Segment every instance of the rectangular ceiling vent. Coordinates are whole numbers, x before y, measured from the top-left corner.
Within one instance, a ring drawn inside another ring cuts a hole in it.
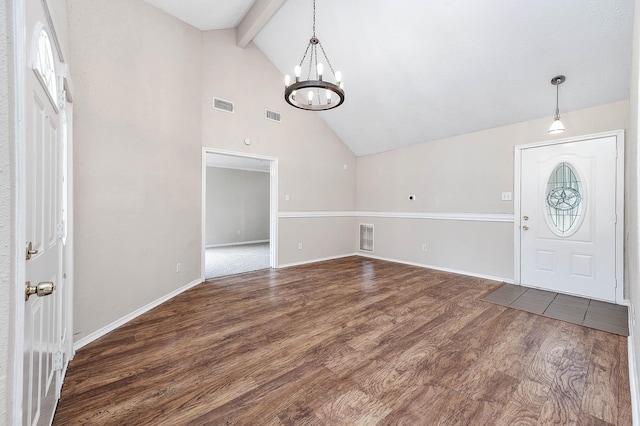
[[[234,113],[234,106],[233,102],[228,101],[218,98],[213,97],[213,109],[223,111],[230,113]]]
[[[360,224],[360,230],[359,247],[360,251],[373,252],[374,250],[374,224]]]
[[[281,113],[273,110],[265,109],[265,119],[277,122],[281,122]]]

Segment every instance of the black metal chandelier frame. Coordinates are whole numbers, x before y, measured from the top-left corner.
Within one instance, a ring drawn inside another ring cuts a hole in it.
[[[313,33],[302,58],[299,65],[296,67],[295,82],[289,83],[290,76],[285,77],[285,90],[284,97],[287,103],[293,106],[304,110],[317,111],[327,110],[335,108],[341,105],[345,101],[345,96],[342,83],[339,72],[336,73],[320,41],[316,36],[316,1],[313,0]],[[318,46],[331,72],[336,80],[336,84],[323,79],[323,64],[318,68]],[[300,74],[304,65],[308,55],[308,71],[306,80],[300,80]],[[313,76],[316,78],[312,80],[312,72],[316,72]]]

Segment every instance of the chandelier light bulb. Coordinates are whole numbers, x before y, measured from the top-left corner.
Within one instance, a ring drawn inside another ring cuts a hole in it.
[[[291,76],[287,74],[287,76],[286,74],[284,78],[285,84],[285,85],[287,88],[290,84],[291,80]]]
[[[342,79],[342,75],[340,71],[336,71],[335,75],[336,81],[336,82],[340,83]]]
[[[294,69],[295,75],[297,80],[299,79],[301,72],[301,68],[298,64]]]
[[[322,63],[318,63],[317,66],[317,70],[318,78],[321,82],[322,79],[323,71],[323,65]]]
[[[314,91],[310,90],[308,92],[308,104],[310,105],[312,104],[313,96],[313,92]]]

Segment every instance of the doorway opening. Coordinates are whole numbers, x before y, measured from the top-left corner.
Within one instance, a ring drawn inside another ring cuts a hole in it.
[[[202,268],[203,279],[207,279],[276,267],[277,263],[277,159],[268,157],[249,155],[203,148],[203,161]]]

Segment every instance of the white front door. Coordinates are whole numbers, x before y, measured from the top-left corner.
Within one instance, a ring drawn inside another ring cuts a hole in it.
[[[27,244],[25,270],[24,351],[23,378],[23,406],[22,413],[24,425],[47,425],[51,424],[58,396],[62,363],[61,331],[63,324],[61,313],[62,302],[63,270],[64,248],[63,244],[64,226],[61,222],[63,181],[62,174],[62,154],[59,101],[61,91],[56,69],[59,65],[42,2],[38,0],[27,0],[26,5],[26,37],[27,47],[25,79],[26,96],[25,109],[25,187],[26,201],[25,240]]]
[[[519,223],[520,241],[520,281],[522,285],[613,302],[616,298],[616,210],[617,146],[616,135],[572,142],[527,148],[521,150],[520,217],[515,219]]]

